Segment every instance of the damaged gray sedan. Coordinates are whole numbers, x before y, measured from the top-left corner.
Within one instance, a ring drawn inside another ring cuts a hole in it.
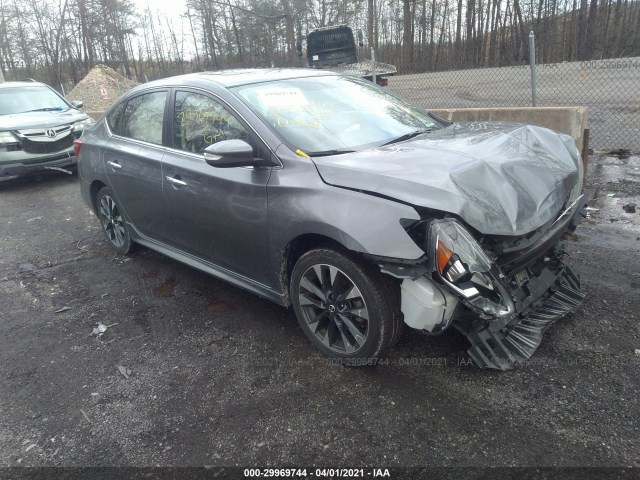
[[[99,218],[108,242],[120,253],[127,253],[136,242],[285,306],[292,306],[304,333],[322,353],[347,365],[373,364],[398,341],[404,325],[433,336],[453,326],[470,339],[469,355],[480,367],[506,369],[529,358],[541,342],[544,330],[554,321],[575,309],[583,300],[578,278],[565,263],[564,240],[574,229],[584,206],[581,158],[572,138],[543,128],[507,123],[448,123],[366,81],[313,70],[244,70],[186,75],[144,84],[128,92],[76,143],[83,198]]]

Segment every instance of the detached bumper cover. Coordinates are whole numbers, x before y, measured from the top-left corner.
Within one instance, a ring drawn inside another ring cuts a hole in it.
[[[466,351],[479,367],[503,370],[509,370],[515,365],[526,361],[532,356],[541,343],[544,331],[558,319],[575,310],[582,302],[585,296],[580,290],[579,279],[567,265],[559,278],[556,290],[539,306],[531,310],[526,316],[522,317],[516,322],[500,329],[492,329],[491,323],[481,330],[468,333],[467,337],[473,346]]]
[[[10,163],[4,163],[0,162],[0,181],[5,177],[14,177],[46,171],[50,167],[59,167],[63,168],[77,165],[77,163],[73,149],[67,151],[63,151],[54,155],[49,155],[40,159],[30,159],[22,161]]]

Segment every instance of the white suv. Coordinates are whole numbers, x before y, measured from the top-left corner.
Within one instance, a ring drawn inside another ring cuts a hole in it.
[[[92,124],[94,120],[78,110],[83,106],[83,102],[69,102],[46,84],[33,81],[0,83],[0,183],[24,175],[51,169],[73,170],[77,166],[73,145],[74,140],[80,137],[84,128]]]

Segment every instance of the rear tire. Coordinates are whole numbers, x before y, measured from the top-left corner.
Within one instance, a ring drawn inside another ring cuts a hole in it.
[[[294,266],[290,284],[290,292],[295,314],[304,333],[321,353],[341,364],[352,366],[374,365],[398,339],[402,330],[402,321],[399,306],[397,285],[389,278],[380,273],[377,269],[352,253],[332,248],[318,248],[303,254]]]
[[[131,240],[129,230],[124,215],[111,190],[107,187],[103,187],[98,193],[96,197],[95,203],[97,215],[102,225],[103,232],[111,247],[119,253],[124,255],[128,253],[132,250],[133,244]]]

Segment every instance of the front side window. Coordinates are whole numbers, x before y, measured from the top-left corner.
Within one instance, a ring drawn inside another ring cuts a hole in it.
[[[164,113],[166,96],[166,92],[154,92],[140,95],[129,100],[125,108],[123,116],[122,132],[122,136],[142,141],[160,145],[162,144],[162,136]]]
[[[207,96],[193,92],[179,91],[176,94],[175,109],[173,118],[174,126],[174,142],[175,148],[192,153],[202,153],[207,146],[224,140],[237,139],[248,141],[248,135],[246,130],[240,122],[219,102]]]

